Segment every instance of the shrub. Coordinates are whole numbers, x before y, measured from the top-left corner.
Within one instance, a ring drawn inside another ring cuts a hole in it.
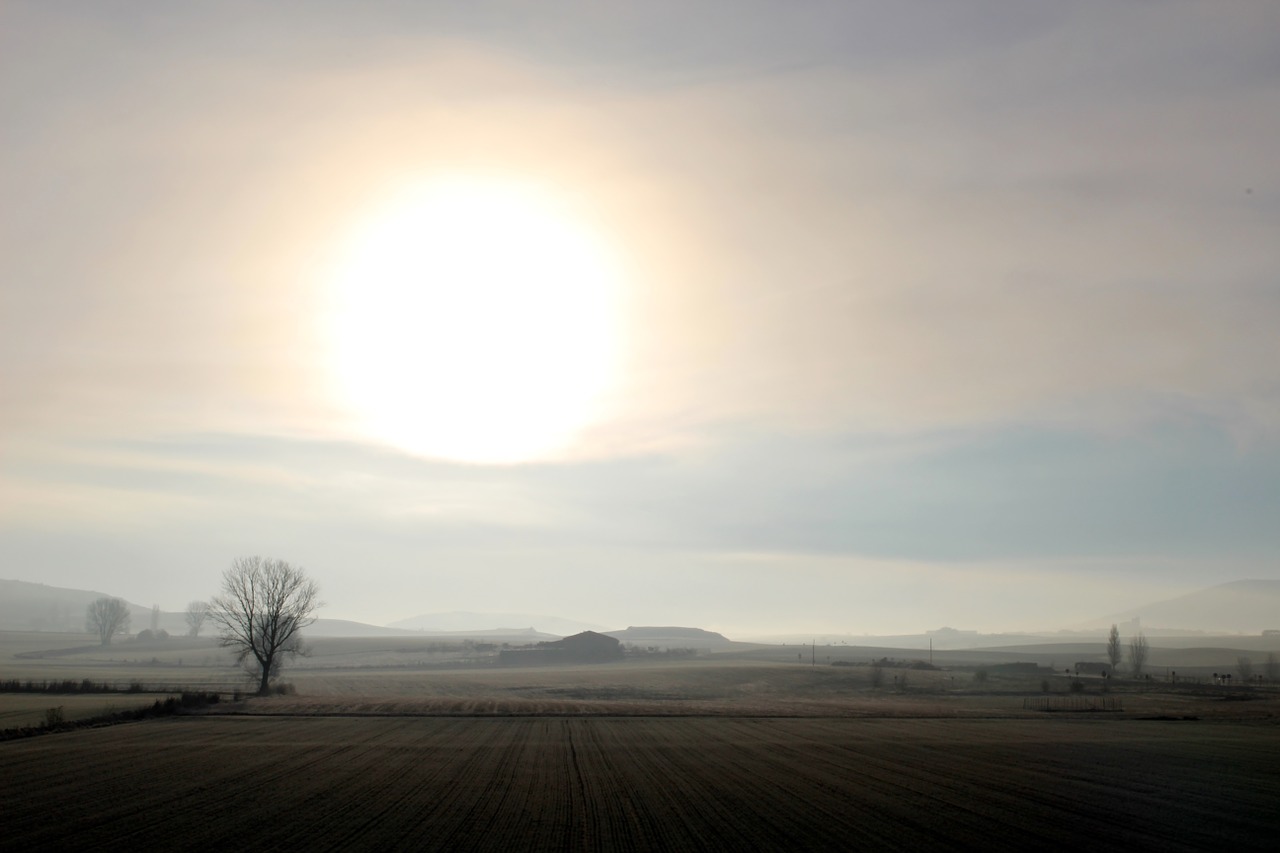
[[[979,683],[983,683],[987,682],[989,675],[988,670],[984,667],[976,669],[973,677],[975,682]]]
[[[44,726],[47,728],[54,728],[60,725],[64,722],[64,712],[62,706],[47,708],[44,717]]]

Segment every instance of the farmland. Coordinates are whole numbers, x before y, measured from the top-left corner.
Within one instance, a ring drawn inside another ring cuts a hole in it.
[[[422,647],[342,640],[285,673],[296,693],[225,700],[195,713],[0,742],[0,790],[6,817],[0,848],[252,845],[312,849],[733,849],[830,849],[856,847],[1165,849],[1271,849],[1280,830],[1280,694],[1270,687],[1235,689],[1200,683],[1118,682],[1106,695],[1114,713],[1048,713],[1028,708],[1028,698],[1100,698],[1101,680],[1069,692],[1069,678],[975,677],[974,670],[886,668],[879,683],[871,666],[809,666],[763,654],[533,668],[476,666],[460,652],[424,666]],[[166,647],[97,649],[70,635],[9,635],[0,672],[10,678],[81,678],[231,689],[244,683],[208,641],[183,641]],[[63,695],[0,693],[0,712],[38,717],[42,708],[91,709],[149,700],[132,694]]]
[[[1280,727],[1255,725],[1087,719],[979,720],[784,718],[516,718],[214,716],[146,721],[2,744],[0,794],[6,805],[4,847],[35,850],[73,841],[81,847],[216,846],[252,841],[255,846],[306,849],[783,849],[867,846],[1008,849],[1079,844],[1094,849],[1133,847],[1171,850],[1268,848],[1279,830]]]
[[[157,694],[137,692],[118,694],[50,695],[37,693],[31,694],[12,694],[0,696],[0,729],[28,727],[40,725],[45,719],[48,709],[58,709],[61,720],[77,721],[149,706],[159,699],[167,698],[168,694]]]

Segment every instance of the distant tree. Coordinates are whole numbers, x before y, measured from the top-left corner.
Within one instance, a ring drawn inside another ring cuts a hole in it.
[[[224,574],[221,594],[212,598],[209,617],[221,630],[221,644],[234,650],[236,660],[259,679],[259,695],[268,693],[270,679],[278,674],[284,658],[303,653],[301,630],[316,621],[312,613],[320,606],[318,585],[299,568],[281,560],[254,556],[236,559]]]
[[[210,606],[208,602],[202,601],[192,601],[187,606],[185,613],[185,620],[188,627],[188,635],[192,637],[198,637],[203,626],[209,616]]]
[[[88,632],[97,633],[103,646],[109,646],[114,635],[128,631],[131,619],[131,615],[128,606],[122,599],[104,597],[96,600],[87,606],[85,627]]]
[[[1274,683],[1280,680],[1280,662],[1275,653],[1269,653],[1264,666],[1265,675],[1268,681]]]
[[[158,604],[154,604],[150,612],[150,629],[153,635],[158,632],[161,618],[161,611]]]
[[[1132,673],[1136,678],[1141,676],[1148,657],[1149,648],[1147,640],[1140,631],[1131,641],[1129,645],[1129,650],[1130,662]]]
[[[1112,671],[1117,670],[1123,658],[1123,649],[1119,632],[1117,627],[1114,623],[1111,627],[1107,643],[1106,652]]]
[[[1251,658],[1247,656],[1239,656],[1237,660],[1237,670],[1243,682],[1248,682],[1252,680],[1254,675],[1254,666]]]

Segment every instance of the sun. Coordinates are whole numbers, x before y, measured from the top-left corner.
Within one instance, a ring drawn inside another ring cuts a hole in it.
[[[333,376],[340,400],[369,436],[422,456],[485,463],[512,463],[550,457],[567,450],[581,430],[600,416],[601,400],[615,378],[620,346],[622,275],[608,242],[551,191],[516,183],[450,177],[403,188],[355,225],[336,262],[330,328]]]

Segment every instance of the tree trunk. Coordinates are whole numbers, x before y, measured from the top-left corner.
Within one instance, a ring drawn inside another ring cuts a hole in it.
[[[269,681],[271,668],[270,661],[262,663],[262,669],[261,680],[258,692],[258,695],[265,696],[269,694]]]

